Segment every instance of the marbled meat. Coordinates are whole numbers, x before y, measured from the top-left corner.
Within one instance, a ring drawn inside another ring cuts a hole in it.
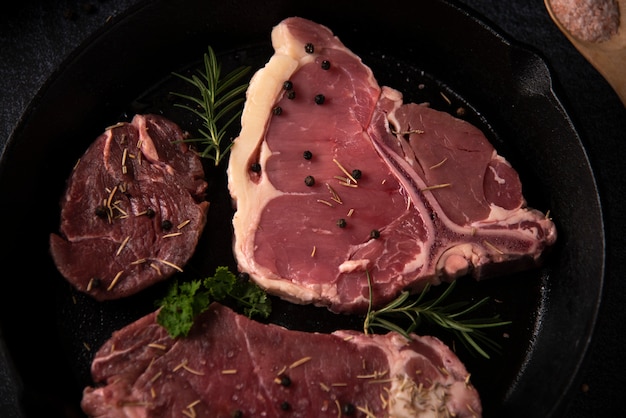
[[[289,330],[273,324],[263,324],[236,313],[222,305],[215,303],[197,319],[189,336],[185,338],[171,339],[163,328],[155,322],[156,312],[141,318],[115,333],[96,353],[91,370],[95,385],[84,389],[81,407],[91,417],[111,418],[134,417],[275,417],[279,416],[320,418],[344,416],[393,417],[480,417],[482,412],[481,401],[465,367],[448,347],[434,337],[412,335],[410,340],[398,334],[368,335],[353,331],[337,331],[331,334],[311,333]]]
[[[70,175],[65,193],[61,201],[61,215],[60,232],[50,234],[50,248],[53,259],[60,273],[77,289],[99,300],[109,300],[129,296],[182,270],[193,254],[205,225],[209,202],[205,200],[206,183],[200,157],[183,142],[187,135],[175,123],[159,115],[136,115],[130,123],[120,123],[105,130],[86,151]]]
[[[482,278],[535,267],[542,263],[545,252],[556,240],[556,226],[543,212],[527,207],[518,173],[493,147],[477,126],[422,104],[404,103],[401,92],[378,84],[370,68],[340,42],[327,27],[296,17],[284,20],[272,30],[273,57],[252,77],[242,117],[242,129],[231,151],[228,171],[229,189],[237,210],[234,216],[234,252],[240,269],[266,290],[292,302],[325,306],[335,312],[364,312],[368,306],[371,286],[374,307],[394,299],[402,290],[421,291],[427,283],[436,284],[470,274]]]

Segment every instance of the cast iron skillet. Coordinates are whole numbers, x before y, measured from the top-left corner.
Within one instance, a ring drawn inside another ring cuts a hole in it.
[[[409,101],[429,101],[434,107],[454,113],[461,107],[466,111],[463,117],[478,125],[521,175],[529,205],[551,213],[559,230],[559,241],[544,268],[478,283],[461,279],[456,298],[463,299],[491,296],[495,301],[490,308],[514,324],[492,335],[503,347],[488,361],[457,348],[482,396],[486,417],[544,417],[557,415],[591,337],[600,298],[604,269],[604,234],[598,194],[584,149],[564,108],[554,94],[550,71],[537,55],[507,39],[461,7],[442,0],[414,2],[395,0],[380,2],[317,0],[313,2],[267,1],[160,1],[144,2],[107,25],[70,56],[36,96],[10,139],[0,164],[1,215],[6,245],[1,255],[2,265],[18,267],[10,276],[5,273],[0,299],[0,317],[3,342],[15,373],[9,384],[20,397],[15,409],[24,417],[81,416],[79,405],[82,388],[90,384],[89,367],[92,354],[114,331],[155,308],[153,303],[166,290],[165,283],[124,301],[98,303],[72,290],[55,269],[48,252],[48,235],[58,229],[60,197],[74,162],[104,128],[137,112],[161,112],[192,131],[194,121],[173,107],[170,92],[181,87],[170,74],[194,68],[210,44],[218,52],[226,70],[237,65],[261,66],[271,54],[269,36],[271,28],[285,17],[299,15],[327,25],[372,68],[380,83],[402,90]],[[230,245],[230,207],[223,171],[209,170],[211,210],[206,232],[190,267],[195,273],[211,273],[215,265],[234,265]],[[341,327],[359,328],[360,318],[333,315],[324,309],[295,306],[277,301],[271,321],[293,328],[322,332]]]

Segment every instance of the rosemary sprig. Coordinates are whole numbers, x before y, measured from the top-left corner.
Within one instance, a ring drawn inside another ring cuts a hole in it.
[[[243,110],[240,106],[244,100],[243,94],[248,87],[248,83],[237,85],[250,69],[250,67],[244,66],[237,68],[221,78],[221,66],[212,48],[208,47],[208,52],[204,54],[204,71],[198,70],[198,74],[188,77],[175,73],[173,74],[196,87],[199,93],[199,97],[174,92],[170,93],[176,96],[190,101],[192,105],[178,103],[174,106],[186,109],[198,116],[202,122],[202,128],[198,129],[200,137],[186,140],[186,142],[197,142],[206,147],[200,152],[201,156],[213,160],[216,167],[227,154],[232,146],[232,140],[226,147],[222,143],[228,129],[240,116]]]
[[[490,358],[487,349],[497,351],[501,347],[484,333],[483,329],[508,325],[512,321],[502,321],[498,315],[485,318],[467,318],[467,315],[475,311],[489,301],[489,296],[474,303],[464,301],[443,305],[442,304],[455,288],[456,282],[452,282],[438,298],[428,301],[424,301],[425,296],[430,288],[429,284],[416,299],[411,301],[409,291],[404,291],[394,300],[384,307],[378,310],[371,310],[372,292],[370,278],[368,273],[368,283],[370,283],[370,305],[364,321],[364,332],[367,333],[377,328],[394,331],[408,338],[410,333],[420,326],[423,320],[450,332],[469,349],[488,359]],[[406,328],[401,327],[396,321],[403,319],[411,324]]]

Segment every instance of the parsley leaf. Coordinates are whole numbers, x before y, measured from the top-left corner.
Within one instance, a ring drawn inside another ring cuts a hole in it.
[[[239,286],[234,289],[230,296],[237,301],[238,305],[243,307],[244,313],[247,317],[260,316],[264,318],[267,318],[271,312],[271,301],[265,292],[259,287],[248,282],[248,286]]]
[[[212,297],[216,300],[224,300],[232,291],[237,282],[236,276],[227,269],[229,268],[221,266],[223,267],[217,267],[214,276],[204,279],[204,287],[208,289]]]
[[[201,281],[197,280],[195,281],[179,283],[175,281],[164,298],[157,303],[162,307],[157,316],[157,322],[166,329],[172,337],[185,336],[189,333],[195,317],[207,309],[210,303],[209,295],[207,291],[200,291]]]
[[[203,280],[195,280],[180,283],[176,281],[171,285],[165,297],[157,302],[160,310],[157,316],[157,322],[166,329],[172,338],[187,336],[193,325],[195,318],[207,309],[212,301],[224,302],[231,301],[249,317],[256,316],[267,318],[271,312],[271,301],[263,290],[252,282],[241,280],[226,267],[217,267],[214,275]]]

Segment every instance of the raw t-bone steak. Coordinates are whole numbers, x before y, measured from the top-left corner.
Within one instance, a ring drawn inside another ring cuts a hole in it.
[[[291,331],[276,325],[265,325],[238,314],[220,304],[213,304],[196,322],[188,337],[172,340],[162,327],[155,322],[156,312],[148,315],[116,332],[96,353],[90,370],[97,386],[85,388],[81,408],[91,417],[111,418],[134,417],[225,417],[336,417],[340,416],[371,417],[480,417],[482,412],[481,402],[464,366],[450,349],[434,337],[412,335],[410,341],[398,334],[367,335],[353,331],[337,331],[331,334]]]
[[[121,123],[109,128],[92,143],[72,172],[61,202],[61,223],[59,233],[50,235],[51,254],[60,273],[77,289],[99,300],[111,300],[131,295],[182,270],[193,254],[205,224],[209,203],[204,200],[207,186],[200,158],[183,141],[187,136],[175,123],[159,115],[136,115],[130,123]]]
[[[240,268],[270,292],[296,303],[323,305],[336,312],[364,312],[369,300],[368,276],[371,281],[374,306],[390,301],[403,289],[419,291],[427,284],[448,281],[467,274],[480,278],[503,272],[529,268],[540,264],[542,253],[556,241],[555,225],[543,213],[526,207],[518,174],[504,158],[498,155],[481,131],[471,124],[424,105],[404,104],[400,91],[379,86],[371,70],[326,27],[301,18],[287,18],[273,29],[272,40],[275,52],[267,64],[254,75],[248,90],[240,134],[233,146],[228,169],[230,193],[236,205],[234,220],[234,251]]]

